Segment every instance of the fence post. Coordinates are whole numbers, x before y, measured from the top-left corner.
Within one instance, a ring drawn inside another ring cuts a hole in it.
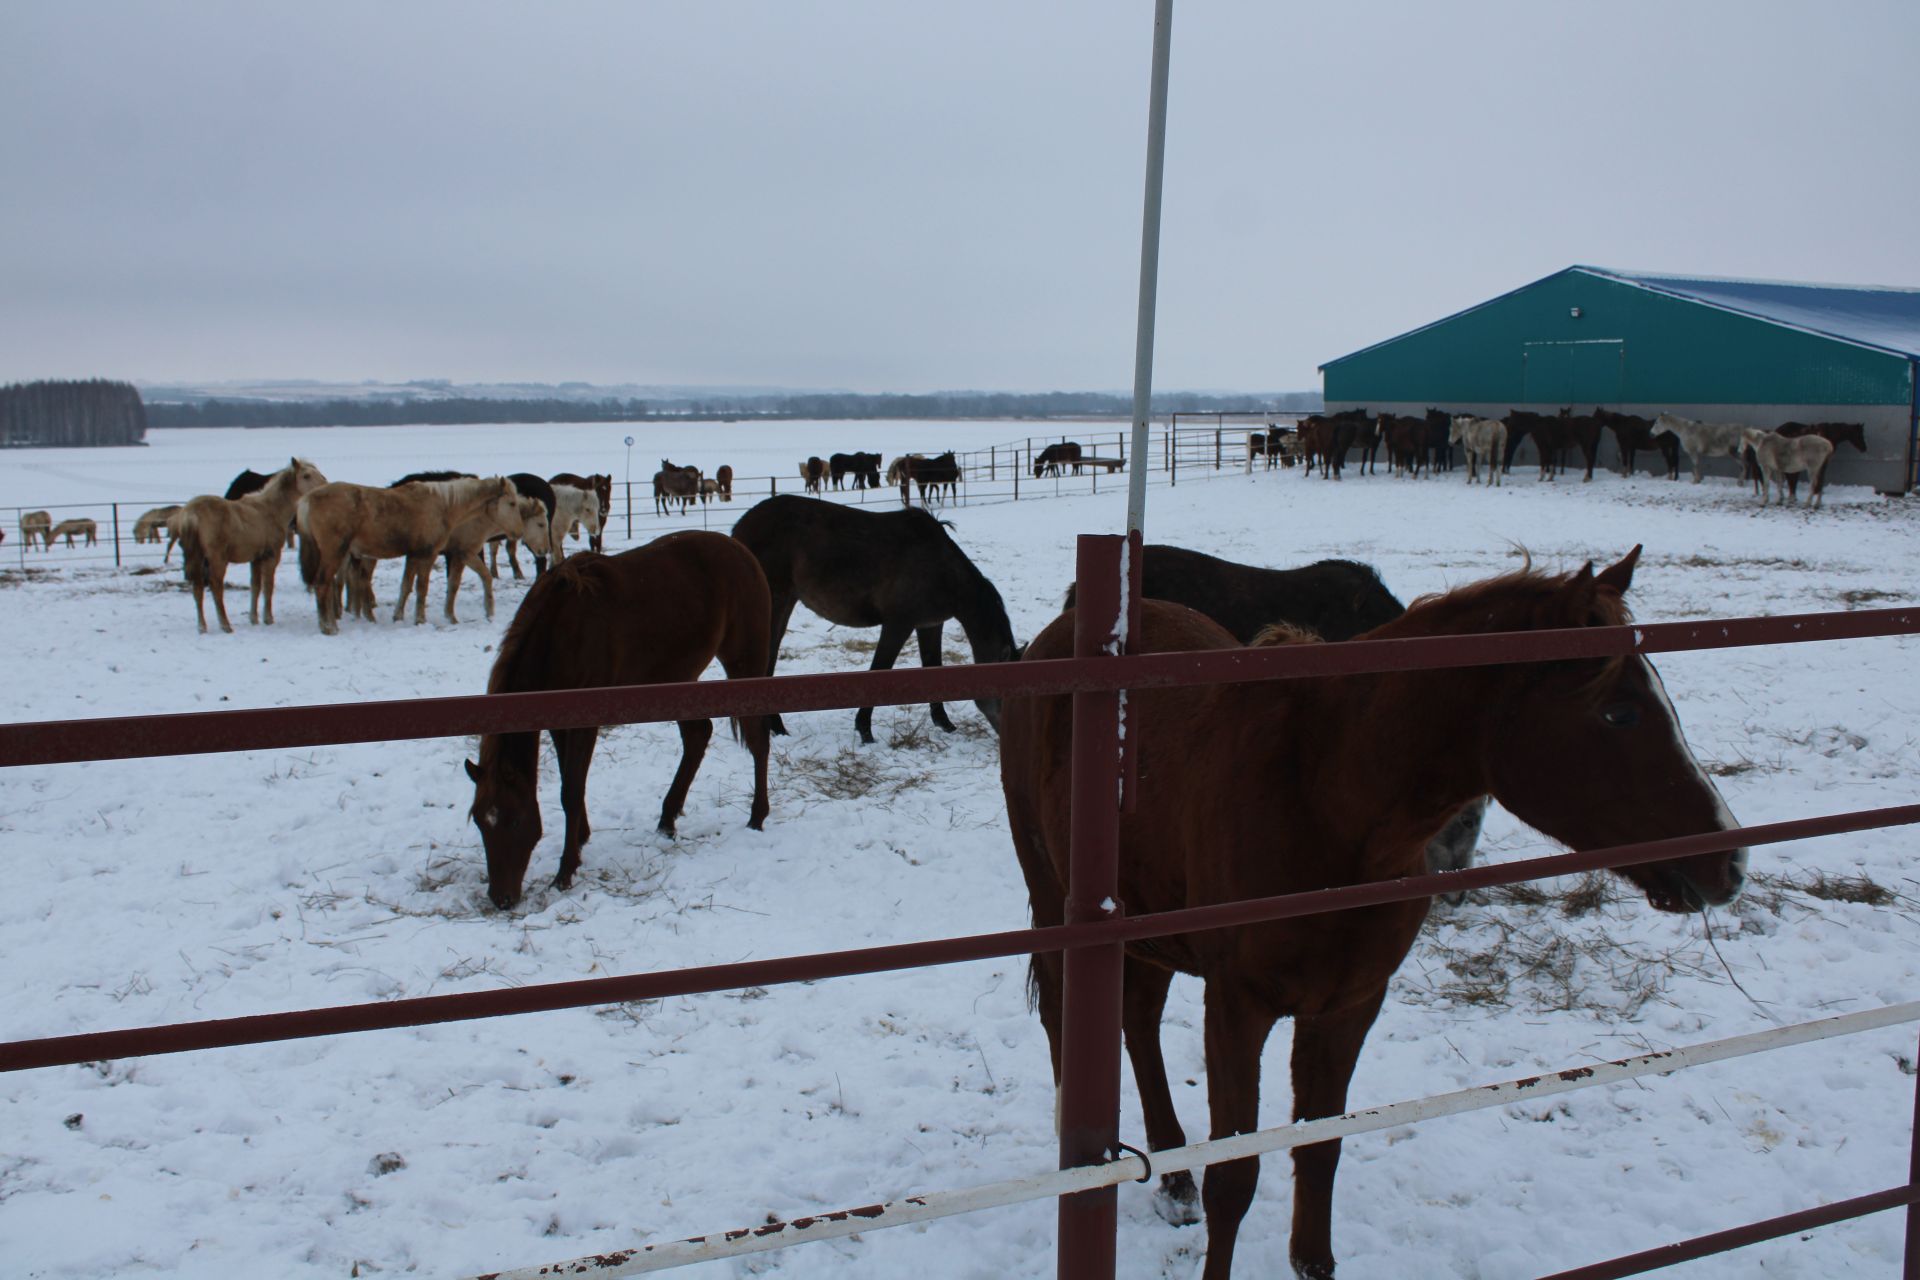
[[[1075,948],[1064,953],[1060,1102],[1060,1168],[1106,1163],[1117,1152],[1120,1073],[1123,951],[1119,944]],[[1125,910],[1118,902],[1118,695],[1114,691],[1073,694],[1069,871],[1065,922],[1078,923],[1118,918]],[[1076,658],[1119,652],[1123,535],[1080,535],[1077,542]],[[1062,1197],[1059,1202],[1057,1275],[1062,1280],[1112,1280],[1116,1260],[1117,1190],[1108,1187]]]
[[[990,446],[990,481],[997,481],[997,446]]]
[[[633,524],[632,484],[630,479],[624,482],[626,492],[625,497],[627,533],[627,540],[630,544],[634,541]]]
[[[111,504],[114,553],[116,567],[122,567],[122,561],[120,539],[120,528],[117,502]]]
[[[1909,1202],[1906,1212],[1903,1280],[1920,1280],[1920,1202]],[[1916,1097],[1914,1113],[1914,1128],[1911,1140],[1909,1183],[1920,1183],[1920,1070],[1916,1070]],[[1920,1067],[1920,1051],[1916,1052],[1915,1063]]]

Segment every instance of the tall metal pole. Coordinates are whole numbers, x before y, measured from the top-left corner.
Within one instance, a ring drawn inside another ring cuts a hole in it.
[[[1143,215],[1132,425],[1133,454],[1137,458],[1145,458],[1148,444],[1148,417],[1150,409],[1163,176],[1172,0],[1156,0]],[[1144,466],[1129,473],[1128,531],[1143,533],[1146,480]]]

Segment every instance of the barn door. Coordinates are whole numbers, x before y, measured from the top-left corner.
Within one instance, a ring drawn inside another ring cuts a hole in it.
[[[1625,342],[1620,339],[1594,339],[1590,340],[1529,342],[1522,345],[1522,400],[1531,405],[1572,406],[1577,413],[1597,405],[1616,405],[1622,402],[1625,378]]]

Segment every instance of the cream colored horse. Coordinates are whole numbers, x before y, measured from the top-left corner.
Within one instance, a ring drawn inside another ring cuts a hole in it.
[[[338,482],[321,486],[300,501],[296,516],[303,581],[314,592],[322,633],[337,634],[341,609],[340,589],[349,558],[372,561],[404,557],[407,563],[393,620],[403,619],[408,591],[416,593],[416,626],[425,622],[428,577],[433,560],[445,550],[455,527],[502,499],[519,498],[511,480],[498,476],[409,483],[392,489]]]
[[[1501,466],[1508,434],[1506,424],[1502,420],[1456,415],[1451,420],[1448,443],[1462,446],[1468,455],[1468,479],[1469,484],[1477,482],[1480,462],[1486,460],[1489,474],[1488,486],[1499,486],[1501,478]]]
[[[20,518],[19,529],[27,549],[32,549],[38,540],[42,545],[43,550],[50,551],[52,547],[51,529],[53,523],[48,512],[43,510],[23,513]]]
[[[1754,450],[1762,479],[1762,506],[1768,505],[1773,490],[1777,490],[1783,505],[1790,501],[1786,478],[1788,474],[1804,471],[1812,482],[1818,476],[1834,451],[1834,445],[1819,435],[1784,437],[1770,431],[1747,427],[1742,433],[1743,443]],[[1810,504],[1816,508],[1821,505],[1822,487],[1810,483]]]
[[[170,531],[169,518],[182,509],[179,504],[150,509],[137,518],[133,526],[132,536],[136,544],[152,543],[158,545],[166,535],[167,545],[162,557],[165,564],[177,539]]]
[[[490,541],[511,538],[524,543],[534,556],[549,555],[551,537],[545,506],[537,497],[517,496],[510,500],[505,499],[463,523],[453,531],[445,552],[448,578],[444,613],[448,622],[457,623],[455,603],[463,572],[470,567],[483,585],[485,615],[490,621],[494,616],[494,579],[482,554]]]
[[[75,547],[75,536],[83,536],[87,546],[97,545],[97,526],[95,521],[89,518],[72,518],[62,521],[53,527],[46,537],[50,548],[54,541],[63,537],[69,548]]]
[[[248,563],[251,569],[249,621],[259,624],[262,587],[265,593],[264,622],[271,626],[275,572],[285,547],[286,526],[302,496],[327,484],[326,477],[309,461],[293,458],[288,466],[273,474],[263,489],[234,500],[208,494],[193,498],[166,522],[170,531],[177,530],[183,556],[183,568],[194,595],[200,632],[208,631],[203,600],[210,586],[221,630],[233,632],[224,604],[225,574],[229,564]]]

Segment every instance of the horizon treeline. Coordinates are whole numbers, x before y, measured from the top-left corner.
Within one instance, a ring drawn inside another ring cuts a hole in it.
[[[37,381],[0,386],[0,446],[78,447],[141,444],[150,423],[137,388],[127,382],[102,379]]]
[[[674,400],[533,398],[503,399],[473,397],[297,400],[219,399],[153,403],[147,406],[148,425],[158,428],[194,427],[375,426],[723,419],[845,419],[1125,417],[1131,413],[1131,397],[1104,393],[1011,393],[965,392],[910,395],[823,392],[740,396],[711,396]],[[1322,401],[1317,392],[1296,392],[1235,396],[1177,392],[1154,396],[1153,413],[1318,410]]]

